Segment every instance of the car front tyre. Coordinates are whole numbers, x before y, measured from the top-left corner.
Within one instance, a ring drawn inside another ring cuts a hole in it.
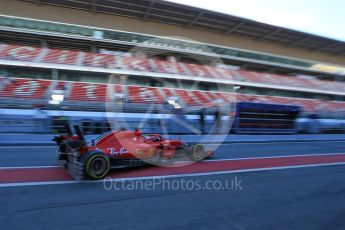
[[[202,160],[207,157],[207,154],[205,148],[200,144],[196,144],[192,146],[191,146],[188,152],[188,155],[191,160],[197,162]]]

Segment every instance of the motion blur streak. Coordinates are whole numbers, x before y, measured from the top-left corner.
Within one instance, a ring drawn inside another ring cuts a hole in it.
[[[170,175],[179,175],[204,173],[219,172],[227,171],[228,172],[240,170],[253,169],[281,168],[298,166],[329,165],[341,163],[345,163],[345,154],[331,154],[333,155],[301,156],[278,157],[270,158],[242,159],[222,161],[213,161],[203,162],[187,166],[179,167],[150,167],[134,170],[128,170],[113,172],[109,175],[112,178],[129,178],[146,177]],[[49,182],[58,181],[59,184],[62,181],[71,181],[71,178],[62,170],[58,168],[25,168],[21,169],[17,168],[18,169],[0,169],[0,185],[3,184],[33,182]]]

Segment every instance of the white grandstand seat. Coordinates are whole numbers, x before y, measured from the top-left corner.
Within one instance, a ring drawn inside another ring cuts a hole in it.
[[[106,84],[98,84],[88,83],[78,82],[74,82],[72,88],[72,90],[70,96],[66,99],[73,101],[105,101],[106,99]]]
[[[36,99],[42,99],[45,97],[47,88],[48,88],[51,83],[50,81],[39,80],[25,79],[15,78],[8,84],[2,89],[1,96],[15,99],[19,98]]]
[[[24,46],[13,45],[9,45],[3,44],[4,46],[1,50],[0,54],[0,58],[5,59],[23,61],[33,61],[38,56],[41,51],[41,48]]]
[[[117,68],[150,72],[151,71],[174,74],[189,75],[201,77],[213,77],[224,79],[250,82],[255,83],[279,85],[316,89],[339,91],[343,92],[345,88],[345,84],[321,80],[292,77],[274,74],[262,73],[244,70],[232,70],[219,66],[205,66],[196,64],[180,63],[170,62],[158,60],[138,58],[120,55],[116,53],[110,54],[100,54],[75,51],[52,49],[43,49],[35,47],[1,44],[0,59],[37,62],[40,61],[49,63],[85,66],[107,68]]]
[[[163,73],[167,73],[183,75],[184,73],[183,69],[175,62],[171,62],[160,60],[155,60],[154,62],[157,68],[157,71]]]
[[[152,87],[129,86],[127,86],[129,101],[135,103],[163,103],[164,99],[157,89]]]
[[[82,64],[82,65],[94,67],[98,67],[107,68],[111,66],[113,66],[114,67],[116,63],[116,59],[114,55],[106,54],[85,53],[84,53],[82,58],[79,58],[83,60],[79,60]],[[78,62],[78,60],[76,61]]]
[[[43,60],[43,62],[46,62],[56,64],[62,64],[73,65],[77,65],[77,58],[80,52],[74,51],[63,50],[49,49]]]
[[[345,106],[345,102],[317,100],[315,99],[309,99],[269,96],[258,95],[238,94],[206,91],[202,91],[179,89],[171,89],[163,88],[160,90],[152,87],[130,86],[103,84],[79,82],[70,82],[58,81],[54,89],[64,89],[67,85],[71,85],[71,90],[70,95],[66,95],[66,101],[75,102],[83,102],[87,101],[102,102],[108,100],[109,88],[114,87],[109,93],[119,93],[125,95],[127,91],[129,102],[142,103],[164,103],[164,98],[175,97],[180,98],[185,105],[212,105],[212,102],[221,99],[226,102],[246,101],[270,103],[281,104],[292,104],[302,106],[306,111],[313,112],[326,109],[330,111],[344,111]],[[18,78],[14,78],[2,89],[0,97],[9,98],[15,99],[19,98],[34,99],[48,99],[44,97],[50,95],[48,91],[53,81],[45,80],[38,80]],[[165,93],[162,96],[160,92]]]

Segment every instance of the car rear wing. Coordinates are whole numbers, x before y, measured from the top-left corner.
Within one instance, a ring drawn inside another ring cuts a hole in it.
[[[65,127],[66,135],[62,135],[54,137],[52,140],[59,144],[64,140],[69,139],[71,139],[75,141],[79,140],[80,141],[85,145],[85,139],[83,134],[79,126],[78,125],[74,125],[73,127],[77,135],[75,137],[74,135],[72,131],[72,130],[68,124],[67,124],[63,127]]]
[[[68,136],[73,136],[72,130],[71,129],[69,125],[67,124],[65,124],[65,129]]]
[[[78,136],[79,140],[83,141],[85,144],[85,139],[83,133],[81,131],[79,126],[77,125],[75,125],[73,126]]]

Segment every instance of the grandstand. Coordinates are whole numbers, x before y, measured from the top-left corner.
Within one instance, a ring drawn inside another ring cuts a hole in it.
[[[236,102],[256,102],[272,104],[297,105],[303,109],[302,119],[316,114],[320,117],[339,121],[344,119],[345,111],[345,69],[344,65],[345,46],[343,42],[218,13],[163,1],[146,0],[116,1],[57,1],[49,0],[33,1],[5,0],[0,11],[0,86],[1,108],[14,109],[33,109],[39,105],[48,110],[91,111],[105,111],[107,103],[120,98],[126,112],[139,113],[146,110],[151,104],[164,106],[164,112],[180,108],[214,108],[220,103],[229,104]],[[53,94],[61,94],[64,100],[57,105],[50,102]],[[68,16],[72,13],[84,18],[84,23],[78,23],[78,19]],[[163,35],[169,29],[178,36],[171,38]],[[187,36],[195,40],[195,34],[199,35],[202,41],[189,40],[178,37]],[[105,22],[105,17],[114,21],[112,26]],[[135,24],[142,25],[147,32],[143,33]],[[333,125],[343,130],[345,126]],[[192,31],[186,34],[180,29]],[[53,11],[59,12],[53,15],[48,14]]]

